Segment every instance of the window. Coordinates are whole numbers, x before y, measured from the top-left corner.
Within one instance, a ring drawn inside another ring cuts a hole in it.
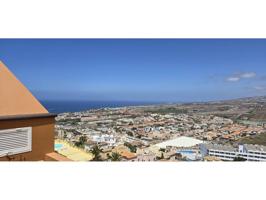
[[[25,128],[20,128],[12,129],[0,130],[0,157],[2,157],[8,155],[12,155],[21,153],[28,152],[32,150],[32,129],[31,127],[27,127]]]

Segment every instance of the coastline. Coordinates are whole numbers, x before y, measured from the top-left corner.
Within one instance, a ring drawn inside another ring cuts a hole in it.
[[[157,105],[155,106],[167,105],[171,105],[170,103],[162,102],[134,102],[124,101],[126,102],[120,101],[122,102],[114,101],[105,101],[107,102],[101,101],[52,101],[41,101],[42,103],[49,112],[58,114],[62,113],[75,112],[79,112],[92,110],[101,109],[114,109],[118,108],[139,107],[147,107]]]

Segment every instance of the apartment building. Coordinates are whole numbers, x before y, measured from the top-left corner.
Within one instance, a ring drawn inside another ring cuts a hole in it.
[[[0,60],[0,161],[31,161],[50,160],[48,161],[57,160],[69,160],[55,153],[54,150],[54,135],[55,115],[49,113],[31,93]]]
[[[239,157],[243,158],[248,161],[266,161],[266,146],[257,145],[245,144],[238,145],[238,147],[229,146],[229,145],[208,144],[201,144],[200,147],[201,152],[202,156],[212,156],[220,159],[226,161],[232,161],[236,158]]]

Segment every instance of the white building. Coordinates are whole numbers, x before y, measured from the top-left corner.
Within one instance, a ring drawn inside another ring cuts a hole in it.
[[[137,158],[136,158],[131,161],[140,161],[144,162],[155,161],[156,159],[156,154],[151,151],[147,149],[137,149]]]
[[[239,157],[246,159],[248,161],[266,161],[266,146],[254,145],[246,144],[237,146],[239,147],[237,148],[231,146],[212,144],[201,144],[200,147],[201,152],[202,156],[213,156],[225,161],[233,161],[235,157],[236,158]]]
[[[116,140],[113,135],[109,135],[105,134],[100,136],[98,135],[96,135],[92,136],[92,141],[94,142],[101,143],[105,142],[103,143],[107,143],[112,146],[113,145],[116,143]]]
[[[181,155],[182,157],[183,158],[188,161],[192,161],[201,160],[202,158],[202,157],[199,150],[191,149],[180,149],[176,151],[176,153]]]

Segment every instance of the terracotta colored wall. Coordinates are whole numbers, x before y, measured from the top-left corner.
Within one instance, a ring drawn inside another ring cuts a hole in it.
[[[26,127],[32,127],[32,151],[30,152],[14,155],[13,155],[9,157],[13,160],[21,160],[32,161],[45,160],[45,154],[50,153],[54,151],[54,124],[55,122],[54,117],[44,117],[46,118],[24,119],[18,120],[0,121],[0,130],[3,129],[8,129]],[[0,157],[0,161],[6,161],[9,159],[6,157]]]
[[[0,116],[16,115],[35,114],[48,113],[48,112],[23,84],[16,78],[14,74],[0,61],[0,95],[1,99],[0,104]]]

